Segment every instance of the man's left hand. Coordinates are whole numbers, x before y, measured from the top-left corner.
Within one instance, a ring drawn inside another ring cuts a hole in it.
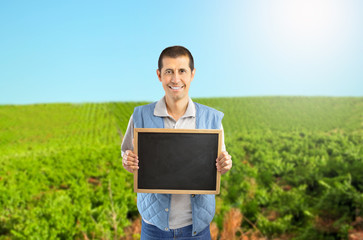
[[[217,171],[221,172],[221,174],[224,174],[230,170],[232,166],[232,157],[226,151],[222,151],[221,153],[216,160],[216,163]]]

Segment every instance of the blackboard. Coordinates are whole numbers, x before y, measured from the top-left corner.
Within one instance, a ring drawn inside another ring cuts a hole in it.
[[[144,193],[162,193],[185,194],[219,194],[220,188],[220,173],[216,168],[216,159],[220,153],[221,149],[221,130],[181,129],[166,129],[134,128],[134,152],[139,156],[139,169],[134,172],[134,188],[135,192]]]

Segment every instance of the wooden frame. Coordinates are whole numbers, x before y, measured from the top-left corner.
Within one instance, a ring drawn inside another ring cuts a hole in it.
[[[216,169],[216,158],[221,154],[222,134],[222,130],[192,129],[166,129],[144,128],[134,128],[134,151],[139,157],[139,170],[134,170],[134,191],[140,193],[156,193],[179,194],[219,194],[220,190],[220,173]],[[192,157],[185,157],[186,154],[193,155],[195,151],[198,156],[198,162]],[[152,160],[148,162],[142,162],[146,156],[148,153]],[[163,158],[173,158],[174,162],[169,161]],[[189,184],[190,189],[186,186],[179,186],[185,184]],[[152,186],[155,183],[158,187]],[[140,149],[145,152],[139,152]],[[164,181],[160,182],[162,178]]]

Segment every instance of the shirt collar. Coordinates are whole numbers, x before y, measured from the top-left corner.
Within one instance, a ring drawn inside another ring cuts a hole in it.
[[[168,113],[167,111],[165,99],[165,96],[157,102],[154,110],[154,114],[155,116],[164,117],[171,117]],[[186,111],[182,117],[182,118],[187,117],[195,117],[196,115],[196,111],[195,106],[191,98],[189,97],[188,105]]]

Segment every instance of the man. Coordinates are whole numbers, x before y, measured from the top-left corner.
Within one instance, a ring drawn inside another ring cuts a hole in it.
[[[133,128],[170,128],[199,129],[223,129],[221,122],[223,117],[223,113],[209,107],[199,104],[193,102],[188,94],[191,82],[193,81],[195,73],[193,58],[189,50],[181,46],[172,46],[163,50],[159,58],[158,64],[157,75],[165,91],[165,96],[157,102],[142,106],[136,107],[133,114],[130,119],[126,133],[121,147],[123,159],[123,167],[131,173],[138,168],[138,157],[133,151]],[[142,224],[141,239],[173,239],[177,238],[190,239],[210,239],[210,234],[209,225],[213,218],[215,210],[215,195],[165,194],[137,193],[137,203],[138,209],[142,217]],[[216,164],[217,170],[223,174],[230,170],[232,166],[231,156],[225,150],[224,139],[223,137],[222,152],[216,160]]]

